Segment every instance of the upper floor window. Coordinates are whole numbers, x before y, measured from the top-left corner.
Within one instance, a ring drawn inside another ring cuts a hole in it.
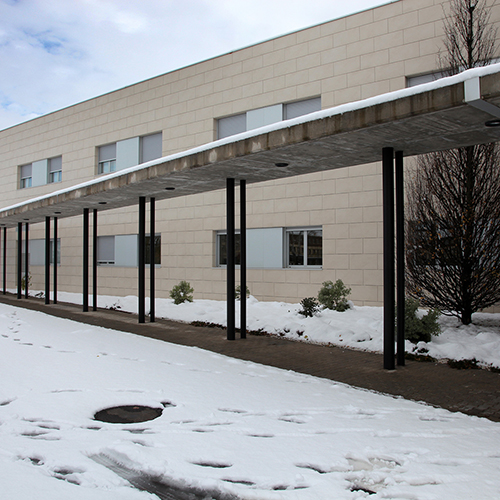
[[[22,189],[27,188],[32,186],[32,164],[30,163],[31,164],[27,164],[20,167],[20,188]]]
[[[308,99],[289,103],[275,105],[248,111],[240,114],[222,118],[217,120],[217,138],[220,139],[277,122],[298,117],[317,111],[321,110],[321,97]]]
[[[162,156],[162,132],[140,137],[134,137],[98,147],[98,165],[97,170],[98,174],[105,174],[117,171],[156,159]]]
[[[62,182],[62,157],[60,156],[58,157],[52,158],[48,160],[48,182],[51,183]]]
[[[108,144],[109,145],[100,146],[98,152],[98,172],[99,174],[115,172],[116,168],[116,143]]]

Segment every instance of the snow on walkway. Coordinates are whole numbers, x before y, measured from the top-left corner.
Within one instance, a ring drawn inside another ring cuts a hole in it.
[[[354,388],[326,380],[225,357],[218,354],[64,320],[28,310],[0,305],[0,347],[3,355],[0,367],[0,473],[1,497],[10,500],[59,500],[144,499],[157,497],[135,489],[117,475],[91,458],[98,454],[144,474],[221,492],[230,498],[253,499],[336,499],[384,498],[430,500],[499,498],[500,486],[500,424]],[[94,412],[110,406],[131,404],[164,408],[161,418],[139,424],[107,424],[93,420]],[[379,320],[363,317],[368,324]]]

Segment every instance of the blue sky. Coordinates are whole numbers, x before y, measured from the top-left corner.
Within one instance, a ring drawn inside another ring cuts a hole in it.
[[[235,0],[0,0],[0,130],[61,108],[145,79],[276,36],[389,2],[389,0]]]

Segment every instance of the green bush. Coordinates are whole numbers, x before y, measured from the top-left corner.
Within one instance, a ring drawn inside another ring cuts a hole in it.
[[[32,276],[30,271],[27,276],[25,272],[21,279],[21,287],[22,291],[25,291],[26,290],[26,286],[27,284],[29,288],[31,288],[32,282]]]
[[[326,308],[342,312],[350,308],[347,297],[351,292],[351,289],[346,287],[342,281],[339,278],[335,283],[328,281],[323,282],[323,285],[318,294],[318,301]]]
[[[170,293],[170,297],[174,300],[174,304],[178,305],[185,302],[193,302],[193,298],[192,294],[194,291],[189,282],[181,281],[178,285],[174,286]]]
[[[315,297],[307,297],[309,298],[304,298],[300,303],[303,309],[298,311],[298,313],[306,317],[311,317],[315,315],[319,310],[320,307]]]
[[[427,314],[420,318],[417,313],[420,304],[417,299],[409,298],[405,298],[405,339],[406,339],[415,344],[422,341],[425,342],[430,342],[433,335],[436,336],[441,332],[440,327],[437,320],[440,315],[440,311],[432,309],[427,312]]]
[[[241,292],[241,285],[237,285],[235,289],[235,296],[236,300],[240,300]],[[248,287],[246,287],[246,297],[248,298],[250,295],[250,291]]]

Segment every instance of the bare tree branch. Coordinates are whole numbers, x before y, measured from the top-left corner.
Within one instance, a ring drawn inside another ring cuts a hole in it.
[[[465,325],[472,321],[472,313],[500,302],[500,151],[496,143],[429,154],[419,157],[415,175],[407,184],[407,290],[410,295],[420,299],[423,305],[439,309],[445,314],[456,315]],[[490,64],[496,50],[497,30],[490,25],[490,14],[484,0],[450,0],[450,12],[444,16],[444,26],[446,55],[438,55],[444,74],[454,74],[469,68]]]

